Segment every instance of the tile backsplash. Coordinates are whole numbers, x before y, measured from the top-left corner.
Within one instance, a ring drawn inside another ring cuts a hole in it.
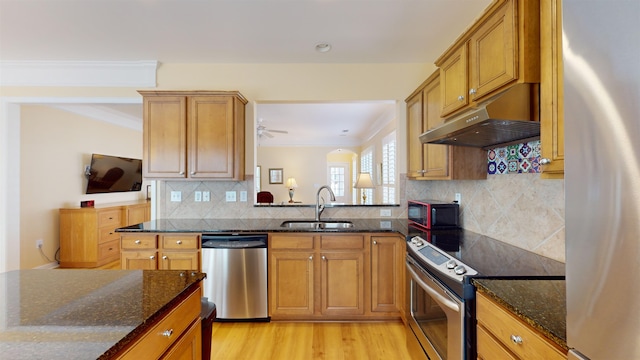
[[[488,150],[488,174],[492,175],[520,173],[540,173],[540,167],[539,163],[540,155],[540,140],[528,142]]]

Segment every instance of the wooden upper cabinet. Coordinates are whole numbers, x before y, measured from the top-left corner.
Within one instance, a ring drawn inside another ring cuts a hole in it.
[[[442,117],[448,116],[476,104],[516,83],[540,83],[540,2],[536,0],[495,0],[469,29],[435,62],[440,69],[442,101]]]
[[[486,152],[481,149],[468,147],[453,146],[438,144],[422,144],[418,138],[422,133],[443,124],[445,119],[440,116],[442,95],[440,77],[441,72],[436,71],[406,99],[407,107],[407,140],[408,168],[407,177],[414,180],[441,180],[464,179],[486,179],[487,174],[486,167],[487,158]]]
[[[439,64],[440,70],[441,102],[441,111],[440,115],[444,117],[468,105],[469,103],[469,97],[467,96],[468,88],[468,66],[467,43],[463,42],[449,57]]]
[[[561,1],[557,0],[541,1],[540,15],[541,19],[541,75],[543,80],[540,87],[541,105],[540,121],[541,125],[541,150],[542,178],[562,178],[564,174],[564,120],[563,97],[562,24]]]
[[[188,178],[234,180],[244,180],[244,161],[245,111],[246,99],[237,92],[205,91],[159,91],[138,91],[144,98],[144,153],[144,176],[148,178]]]

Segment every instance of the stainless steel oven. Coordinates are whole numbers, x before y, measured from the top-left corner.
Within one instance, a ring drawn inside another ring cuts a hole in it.
[[[421,237],[415,236],[408,241],[406,264],[409,292],[407,339],[407,345],[414,358],[459,360],[464,358],[466,353],[465,332],[466,311],[463,296],[463,276],[478,274],[475,270],[467,267]]]

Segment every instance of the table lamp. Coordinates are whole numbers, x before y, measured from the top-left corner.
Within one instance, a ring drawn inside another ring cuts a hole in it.
[[[374,185],[372,181],[371,176],[369,173],[362,173],[358,174],[356,183],[353,188],[359,189],[363,189],[374,188]],[[362,203],[364,204],[366,203],[366,199],[367,197],[365,192],[363,190],[362,195]]]
[[[289,203],[294,203],[293,197],[294,193],[294,189],[298,187],[295,178],[291,177],[289,178],[288,178],[285,184],[285,185],[289,190],[289,196],[290,198]]]

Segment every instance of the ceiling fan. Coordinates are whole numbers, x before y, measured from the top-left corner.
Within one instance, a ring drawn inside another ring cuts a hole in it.
[[[262,125],[262,119],[258,119],[257,134],[259,138],[268,137],[273,139],[274,135],[270,133],[275,133],[288,134],[288,131],[282,130],[269,129]]]

